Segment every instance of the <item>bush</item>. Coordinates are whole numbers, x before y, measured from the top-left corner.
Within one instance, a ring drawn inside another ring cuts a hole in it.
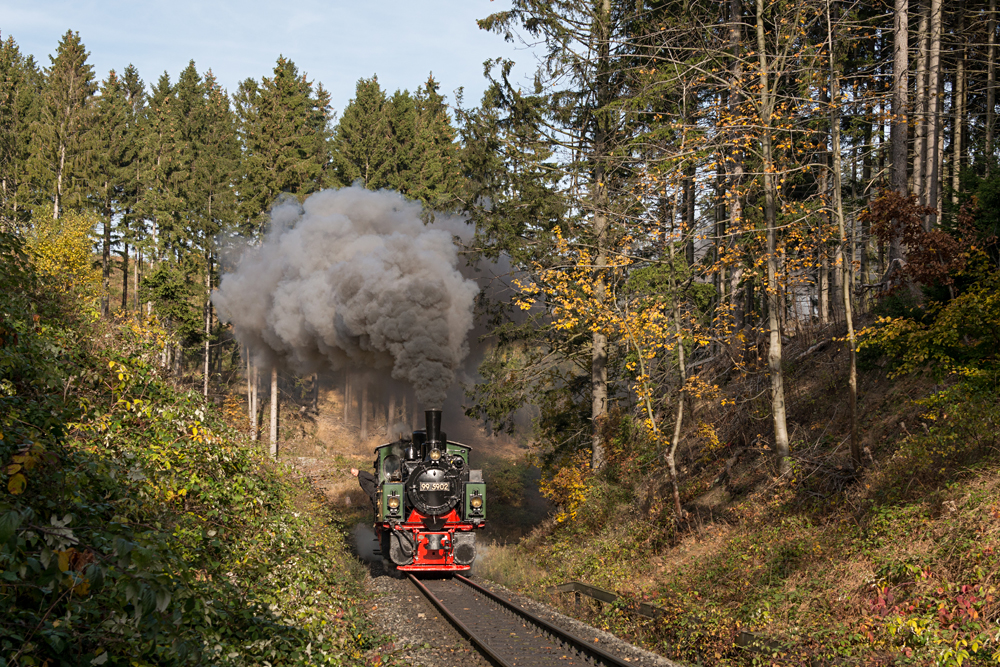
[[[308,491],[246,443],[197,394],[176,392],[163,381],[154,363],[160,341],[155,325],[130,321],[100,337],[64,324],[48,301],[50,277],[37,275],[17,238],[0,235],[6,273],[0,278],[0,590],[0,666],[13,665],[351,664],[378,642],[361,617],[356,568],[346,556],[342,535],[329,524],[312,518],[317,510]],[[107,347],[89,349],[77,341],[99,338]]]

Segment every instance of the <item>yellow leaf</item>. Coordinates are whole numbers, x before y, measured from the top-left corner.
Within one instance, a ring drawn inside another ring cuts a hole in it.
[[[8,484],[8,489],[11,494],[17,495],[23,492],[26,486],[26,479],[24,475],[19,472],[9,479]]]
[[[58,564],[60,571],[64,572],[69,569],[69,560],[72,550],[73,549],[69,549],[57,552],[58,558]]]

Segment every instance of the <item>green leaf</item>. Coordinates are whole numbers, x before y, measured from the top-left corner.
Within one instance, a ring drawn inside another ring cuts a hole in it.
[[[12,510],[0,516],[0,544],[6,543],[15,533],[21,522],[21,516],[19,512]]]

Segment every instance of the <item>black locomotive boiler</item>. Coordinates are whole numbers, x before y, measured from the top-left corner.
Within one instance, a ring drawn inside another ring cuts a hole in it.
[[[470,446],[448,440],[441,430],[441,410],[427,410],[426,428],[376,448],[375,472],[377,487],[375,527],[383,556],[402,571],[462,571],[470,569],[476,555],[476,532],[486,526],[486,489],[481,470],[469,469]]]

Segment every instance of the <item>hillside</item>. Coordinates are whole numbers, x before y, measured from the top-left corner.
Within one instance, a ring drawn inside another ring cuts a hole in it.
[[[673,521],[668,506],[669,485],[658,453],[629,435],[629,419],[619,416],[616,450],[606,470],[595,476],[582,475],[585,497],[572,521],[551,518],[520,544],[492,549],[479,573],[648,646],[666,656],[694,664],[729,665],[903,665],[1000,664],[1000,603],[996,594],[1000,562],[1000,408],[994,389],[954,375],[937,380],[929,371],[892,377],[900,362],[875,350],[863,354],[859,388],[860,431],[867,463],[859,472],[851,470],[846,392],[847,354],[841,342],[843,328],[829,327],[791,341],[787,348],[786,391],[793,442],[793,473],[787,478],[776,477],[768,443],[767,376],[719,374],[719,399],[699,403],[683,437],[680,456],[684,521]],[[576,579],[623,594],[622,603],[610,606],[576,605],[571,595],[546,593],[548,586]],[[624,612],[625,605],[640,599],[663,609],[655,621]],[[751,650],[739,646],[753,640],[764,650]]]
[[[220,409],[197,394],[174,386],[158,362],[166,334],[155,320],[123,319],[104,322],[92,318],[93,302],[39,274],[16,236],[1,234],[0,245],[5,270],[0,275],[0,623],[0,665],[330,665],[362,664],[382,642],[364,617],[360,579],[365,572],[345,549],[346,525],[295,471],[269,460],[226,420],[239,410],[230,401]]]

